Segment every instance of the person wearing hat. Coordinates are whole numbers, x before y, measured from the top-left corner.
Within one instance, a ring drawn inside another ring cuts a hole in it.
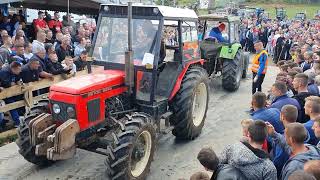
[[[253,75],[252,94],[254,94],[257,90],[261,92],[262,90],[262,84],[264,80],[265,75],[267,71],[268,59],[268,55],[267,51],[263,49],[263,43],[259,40],[254,42],[254,47],[257,53],[253,59],[251,70],[252,70]]]
[[[225,30],[226,26],[224,23],[220,23],[219,26],[212,28],[210,32],[209,37],[217,39],[218,42],[226,42],[225,38],[222,36],[222,32]]]

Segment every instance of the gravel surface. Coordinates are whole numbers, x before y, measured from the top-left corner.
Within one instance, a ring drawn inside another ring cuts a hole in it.
[[[250,78],[242,80],[239,90],[232,93],[224,91],[221,87],[221,81],[218,77],[210,82],[210,101],[205,124],[201,135],[196,139],[192,141],[186,142],[177,141],[171,133],[162,136],[159,140],[154,160],[147,180],[176,180],[180,178],[189,179],[192,173],[199,171],[204,171],[200,164],[196,158],[197,154],[202,147],[207,146],[212,146],[216,152],[220,153],[225,145],[238,141],[241,136],[240,120],[249,117],[247,110],[249,110],[251,98],[251,82]],[[24,160],[22,156],[18,153],[18,148],[14,142],[0,148],[0,180],[89,180],[93,179],[97,180],[108,179],[105,175],[104,156],[86,151],[78,149],[76,156],[68,160],[58,162],[49,167],[41,169],[34,165]],[[274,81],[277,71],[275,67],[271,66],[263,84],[264,90],[270,87]]]

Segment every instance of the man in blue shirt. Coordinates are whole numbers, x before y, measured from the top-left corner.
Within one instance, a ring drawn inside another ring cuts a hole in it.
[[[275,83],[274,83],[271,89],[271,92],[272,94],[275,98],[272,102],[269,108],[276,108],[281,111],[282,107],[286,105],[291,105],[295,106],[298,110],[299,112],[301,109],[299,102],[296,99],[288,97],[287,93],[288,91],[288,89],[285,83],[283,82],[277,82]]]
[[[319,141],[317,137],[316,137],[313,129],[311,128],[313,127],[315,118],[320,115],[320,97],[314,96],[310,96],[306,98],[305,109],[305,113],[310,116],[310,120],[305,123],[304,122],[304,126],[307,130],[310,137],[307,142],[308,143],[313,145],[317,145]]]
[[[212,28],[210,32],[209,37],[217,39],[218,42],[226,42],[226,41],[222,35],[222,33],[225,29],[226,27],[224,23],[223,23],[219,24],[219,25],[220,26]]]
[[[21,64],[15,61],[13,61],[10,65],[5,67],[0,70],[0,85],[1,89],[4,88],[8,88],[16,84],[20,81],[21,65]],[[18,111],[14,109],[10,111],[11,116],[15,124],[15,126],[18,126],[20,123]],[[17,99],[16,97],[13,97],[3,100],[8,104],[15,102]],[[0,126],[4,126],[3,116],[1,113],[0,118]]]
[[[251,115],[252,119],[255,120],[261,120],[267,122],[268,122],[273,125],[273,126],[278,133],[283,134],[284,130],[284,126],[283,125],[280,121],[280,112],[278,109],[274,108],[266,108],[266,96],[264,93],[260,92],[257,92],[253,95],[252,100],[252,106],[254,111],[253,112]]]

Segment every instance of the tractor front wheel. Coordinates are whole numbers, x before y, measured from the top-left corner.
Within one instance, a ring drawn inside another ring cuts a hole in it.
[[[201,133],[204,123],[206,116],[208,105],[209,98],[208,83],[208,77],[207,73],[202,67],[194,66],[189,69],[186,73],[182,81],[180,89],[174,98],[170,106],[173,113],[170,122],[174,127],[172,132],[177,138],[191,140],[197,137]]]
[[[54,162],[49,160],[44,156],[36,156],[35,153],[35,146],[32,145],[30,139],[29,122],[33,119],[40,115],[42,113],[47,113],[48,111],[48,103],[47,101],[43,101],[36,106],[32,108],[29,114],[25,116],[24,120],[20,122],[20,124],[17,130],[18,138],[16,142],[19,148],[19,153],[28,161],[34,164],[41,166],[47,166],[53,163]]]
[[[130,179],[136,180],[145,179],[150,169],[150,165],[154,155],[156,134],[154,124],[149,116],[145,114],[139,113],[133,113],[135,114],[125,116],[125,120],[120,122],[125,122],[122,127],[123,129],[119,130],[119,132],[113,134],[114,139],[112,144],[108,146],[107,153],[108,155],[106,160],[107,172],[110,177],[114,180],[126,180]]]
[[[222,85],[225,90],[230,91],[234,91],[238,89],[239,88],[242,75],[243,71],[242,67],[243,65],[241,56],[242,52],[243,51],[239,49],[233,60],[227,59],[223,59],[222,79]]]

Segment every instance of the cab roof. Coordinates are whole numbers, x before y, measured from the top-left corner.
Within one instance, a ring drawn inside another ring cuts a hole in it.
[[[223,15],[211,14],[207,14],[209,15],[205,15],[199,16],[199,20],[208,20],[215,21],[230,22],[240,22],[240,17],[238,16]]]
[[[151,16],[161,16],[165,19],[172,20],[182,19],[180,20],[186,19],[198,20],[198,17],[194,10],[178,8],[171,7],[165,6],[147,5],[133,4],[133,15],[140,14],[138,15]],[[101,5],[101,9],[103,12],[106,6],[108,6],[110,10],[111,9],[122,9],[122,10],[127,8],[127,5],[104,4]],[[117,12],[112,13],[117,15]],[[125,12],[127,12],[126,9]]]

